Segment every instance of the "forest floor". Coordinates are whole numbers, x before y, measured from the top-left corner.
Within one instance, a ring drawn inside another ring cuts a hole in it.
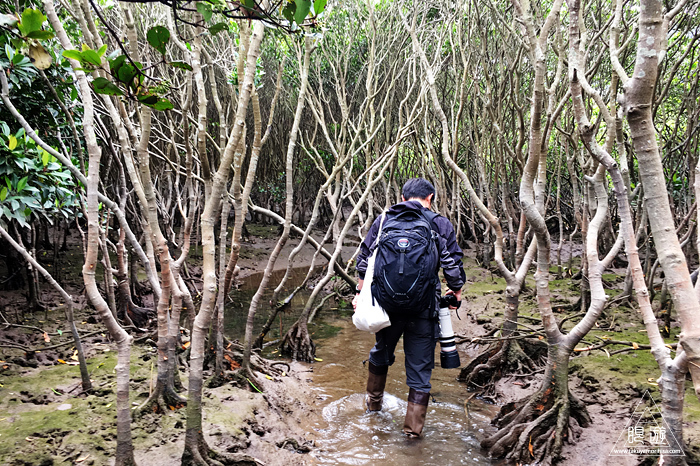
[[[83,260],[78,248],[63,253],[60,262],[68,291],[78,298],[77,322],[85,344],[91,378],[96,388],[89,394],[82,394],[77,364],[59,299],[43,285],[43,300],[50,305],[46,312],[27,313],[22,291],[0,292],[0,318],[23,327],[0,324],[0,465],[109,464],[114,452],[116,429],[115,394],[115,349],[82,297],[79,270]],[[257,383],[264,394],[228,385],[204,391],[204,432],[211,447],[221,452],[244,452],[270,465],[302,465],[311,462],[305,452],[314,448],[314,435],[300,428],[300,418],[320,415],[307,380],[311,365],[293,363],[287,376],[270,380],[260,375]],[[610,458],[608,454],[626,427],[628,418],[647,389],[657,404],[660,396],[655,381],[660,371],[648,350],[612,344],[604,350],[577,353],[570,361],[570,389],[587,403],[593,422],[574,444],[564,445],[564,465],[579,465],[584,457],[588,466],[611,464],[638,464],[636,457]],[[466,250],[467,283],[459,319],[454,319],[455,333],[469,339],[486,333],[503,322],[505,280],[475,264],[473,250]],[[178,465],[184,442],[185,410],[181,409],[164,414],[147,413],[136,418],[132,426],[137,463],[141,465]],[[640,315],[633,309],[622,305],[609,307],[585,341],[596,344],[603,338],[647,344]],[[136,336],[131,359],[131,398],[135,409],[147,398],[155,373],[155,347],[146,335]],[[276,227],[251,227],[252,241],[245,244],[241,254],[241,279],[262,270],[275,243]],[[688,382],[685,412],[685,443],[690,447],[689,464],[700,461],[700,405]],[[496,386],[499,404],[521,398],[538,388],[536,376],[503,378]],[[564,278],[550,283],[555,304],[570,304],[579,291],[580,281]],[[538,317],[533,291],[524,292],[520,311],[527,325],[536,326]],[[613,270],[604,276],[610,297],[618,294],[624,279],[624,270]],[[275,268],[283,270],[294,240],[290,240]],[[464,355],[473,357],[481,349],[465,343],[459,346]],[[8,348],[6,344],[41,350],[29,361],[22,349]],[[295,265],[309,265],[312,253],[309,247]],[[668,343],[676,343],[679,330],[673,322]],[[185,385],[188,381],[184,369],[179,375]],[[564,327],[569,329],[578,319],[570,319]],[[355,247],[349,245],[345,256],[349,258]],[[66,342],[63,346],[47,350],[40,349]]]
[[[584,457],[587,466],[620,465],[637,465],[644,459],[633,457],[610,457],[609,453],[624,433],[626,439],[628,420],[646,391],[660,408],[660,394],[656,381],[661,372],[650,351],[641,347],[649,343],[641,315],[637,309],[618,303],[607,308],[592,330],[577,348],[600,344],[604,339],[629,342],[633,345],[610,345],[601,350],[576,352],[569,361],[569,386],[571,391],[586,403],[593,422],[589,428],[585,428],[575,443],[565,443],[562,465],[580,465]],[[463,294],[464,303],[460,311],[461,320],[453,319],[455,334],[469,339],[483,335],[502,324],[505,305],[505,281],[496,274],[477,266],[472,255],[467,252],[465,262],[467,281]],[[684,413],[684,433],[688,464],[700,464],[700,403],[687,377]],[[568,279],[565,267],[562,279],[556,279],[557,268],[552,266],[550,286],[553,306],[560,307],[556,313],[559,321],[573,313],[562,310],[564,306],[573,304],[580,295],[580,280]],[[495,386],[499,404],[519,400],[539,389],[541,376],[518,376],[502,378]],[[526,282],[527,289],[521,296],[519,321],[530,327],[541,327],[536,301],[534,280],[531,275]],[[612,269],[603,275],[607,295],[611,298],[620,294],[624,284],[626,269]],[[677,343],[680,330],[678,321],[672,320],[670,337],[665,339],[669,345]],[[464,344],[460,346],[470,360],[485,348]],[[564,330],[570,330],[580,320],[581,316],[565,321]],[[580,259],[574,251],[574,264],[580,264]],[[568,258],[562,257],[562,263],[566,265]]]

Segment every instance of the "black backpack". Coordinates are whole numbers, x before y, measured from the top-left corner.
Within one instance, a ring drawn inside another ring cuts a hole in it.
[[[439,215],[427,210],[408,210],[395,215],[386,215],[380,230],[376,251],[372,289],[372,295],[386,312],[392,314],[415,315],[433,307],[436,299],[436,290],[439,283],[438,271],[439,265],[438,235],[432,228],[433,219]]]

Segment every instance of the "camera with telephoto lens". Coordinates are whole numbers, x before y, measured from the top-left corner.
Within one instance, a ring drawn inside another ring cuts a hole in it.
[[[455,295],[449,294],[439,298],[439,312],[440,334],[439,340],[441,348],[440,357],[440,361],[441,367],[449,369],[454,368],[459,368],[461,364],[459,355],[456,346],[451,319],[450,306],[459,307],[460,303]]]

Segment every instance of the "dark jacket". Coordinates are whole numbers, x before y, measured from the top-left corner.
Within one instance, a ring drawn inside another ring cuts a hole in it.
[[[439,246],[441,266],[448,288],[454,291],[460,290],[466,281],[466,277],[462,262],[463,253],[457,242],[453,226],[446,217],[438,216],[433,219],[433,229],[439,234]],[[376,240],[380,225],[382,216],[379,216],[374,222],[360,247],[360,251],[358,255],[356,269],[360,278],[364,280],[368,260],[373,246]],[[390,207],[388,215],[397,214],[406,210],[428,210],[416,201],[405,201]]]

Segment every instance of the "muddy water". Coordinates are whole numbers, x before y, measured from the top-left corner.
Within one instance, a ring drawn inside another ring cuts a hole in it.
[[[262,272],[245,277],[238,285],[238,290],[230,294],[234,301],[226,303],[225,332],[229,338],[243,340],[247,316],[251,299],[256,292],[263,276]],[[292,301],[290,308],[285,312],[280,313],[268,336],[267,341],[280,338],[280,321],[285,332],[298,318],[310,293],[305,290],[298,293]],[[272,272],[269,289],[262,297],[254,321],[254,328],[256,332],[263,327],[272,311],[270,300],[273,290],[284,276],[285,270]],[[305,278],[308,268],[293,268],[286,287],[280,294],[278,299],[283,301]]]
[[[389,466],[491,464],[480,449],[478,442],[495,429],[488,424],[498,408],[473,399],[469,404],[469,418],[465,410],[465,402],[469,395],[464,386],[455,380],[460,369],[441,369],[438,363],[432,377],[432,400],[429,406],[422,440],[407,440],[401,431],[406,410],[407,387],[405,383],[404,356],[401,341],[397,347],[396,362],[389,370],[383,410],[377,413],[366,413],[363,404],[367,370],[363,363],[374,343],[374,335],[356,330],[351,321],[352,312],[332,307],[320,313],[316,320],[309,328],[317,345],[317,358],[321,360],[310,365],[309,379],[316,396],[321,415],[308,417],[303,428],[316,436],[316,449],[310,453],[312,465],[385,465]],[[227,333],[234,338],[241,337],[249,302],[261,278],[261,273],[244,280],[236,303],[227,307]],[[309,293],[305,292],[295,298],[291,310],[282,315],[284,331],[296,320]],[[305,276],[306,269],[296,269],[287,291],[291,291]],[[269,314],[269,306],[262,306],[256,318],[256,329],[260,328]],[[279,325],[276,321],[268,340],[279,338]],[[280,275],[272,278],[271,283],[279,282]],[[461,355],[462,365],[468,361],[465,355]],[[436,361],[439,361],[439,349],[436,349]]]
[[[463,405],[469,395],[461,384],[455,381],[459,369],[434,369],[432,380],[434,399],[429,406],[422,440],[408,440],[401,431],[405,414],[408,389],[405,384],[404,356],[401,341],[398,346],[396,363],[390,367],[382,412],[366,413],[363,405],[367,369],[362,365],[374,343],[374,335],[354,329],[349,316],[338,318],[337,314],[325,312],[321,316],[326,322],[341,329],[335,336],[317,341],[317,357],[323,360],[313,364],[312,384],[322,407],[322,417],[308,419],[307,430],[316,432],[318,449],[311,453],[317,465],[460,465],[490,464],[479,448],[479,441],[494,429],[488,424],[497,408],[478,401],[470,401],[468,419]],[[436,362],[440,351],[436,350]]]

